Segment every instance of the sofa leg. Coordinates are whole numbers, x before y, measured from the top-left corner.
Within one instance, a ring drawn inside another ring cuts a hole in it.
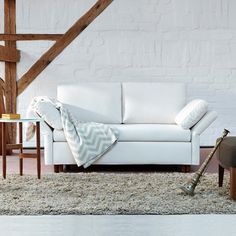
[[[59,165],[54,165],[54,173],[59,173]]]
[[[64,165],[59,165],[59,172],[64,172]]]
[[[54,165],[54,173],[64,172],[63,171],[63,165]]]
[[[181,172],[185,173],[189,173],[191,169],[191,166],[189,165],[181,165]]]

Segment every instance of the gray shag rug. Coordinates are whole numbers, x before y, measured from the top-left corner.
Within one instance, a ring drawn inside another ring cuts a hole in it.
[[[30,176],[8,175],[6,180],[0,179],[0,215],[49,215],[53,214],[57,215],[74,214],[94,214],[98,215],[103,214],[163,214],[167,215],[180,214],[236,214],[236,202],[229,199],[229,176],[225,175],[225,180],[224,187],[219,190],[217,182],[218,178],[216,174],[208,174],[203,177],[195,190],[195,194],[193,197],[185,195],[177,189],[184,184],[194,174],[176,173],[96,173],[67,173],[44,175],[40,181],[34,176]]]

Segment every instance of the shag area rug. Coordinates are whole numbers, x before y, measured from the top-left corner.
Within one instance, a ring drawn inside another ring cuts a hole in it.
[[[34,176],[30,176],[8,175],[6,180],[0,179],[0,215],[32,215],[55,214],[57,215],[64,214],[146,214],[221,214],[225,213],[229,214],[236,213],[236,202],[229,200],[229,176],[226,176],[223,188],[219,189],[217,185],[218,178],[216,174],[208,174],[203,177],[195,190],[195,194],[193,197],[184,195],[182,192],[179,192],[178,187],[184,184],[194,174],[176,173],[93,173],[68,173],[44,175],[40,181]]]

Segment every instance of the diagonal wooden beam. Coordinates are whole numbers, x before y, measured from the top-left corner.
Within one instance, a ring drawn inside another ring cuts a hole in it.
[[[43,54],[40,58],[22,77],[17,83],[18,91],[18,95],[23,92],[25,88],[27,88],[32,81],[59,55],[81,32],[85,29],[86,29],[89,24],[109,6],[113,0],[98,0],[95,5],[76,22],[59,40],[55,42],[55,43],[47,52]]]
[[[3,46],[0,45],[0,61],[14,62],[18,62],[20,59],[20,51],[15,48],[14,48]]]

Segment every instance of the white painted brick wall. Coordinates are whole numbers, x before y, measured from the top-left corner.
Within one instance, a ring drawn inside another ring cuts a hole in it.
[[[216,139],[221,133],[224,127],[230,129],[235,136],[236,132],[236,4],[236,0],[114,0],[111,6],[90,26],[36,79],[18,99],[19,112],[24,114],[30,101],[34,96],[41,95],[56,96],[56,86],[61,83],[68,83],[78,81],[152,81],[185,82],[187,86],[188,101],[195,98],[202,98],[208,101],[211,109],[216,110],[219,116],[217,120],[202,136],[201,145],[213,145]],[[96,0],[17,0],[17,33],[64,33]],[[18,67],[18,79],[53,42],[37,42],[19,42],[18,47],[22,52],[22,59]],[[0,0],[0,31],[3,32],[3,0]],[[0,76],[3,76],[3,66],[1,63]]]

